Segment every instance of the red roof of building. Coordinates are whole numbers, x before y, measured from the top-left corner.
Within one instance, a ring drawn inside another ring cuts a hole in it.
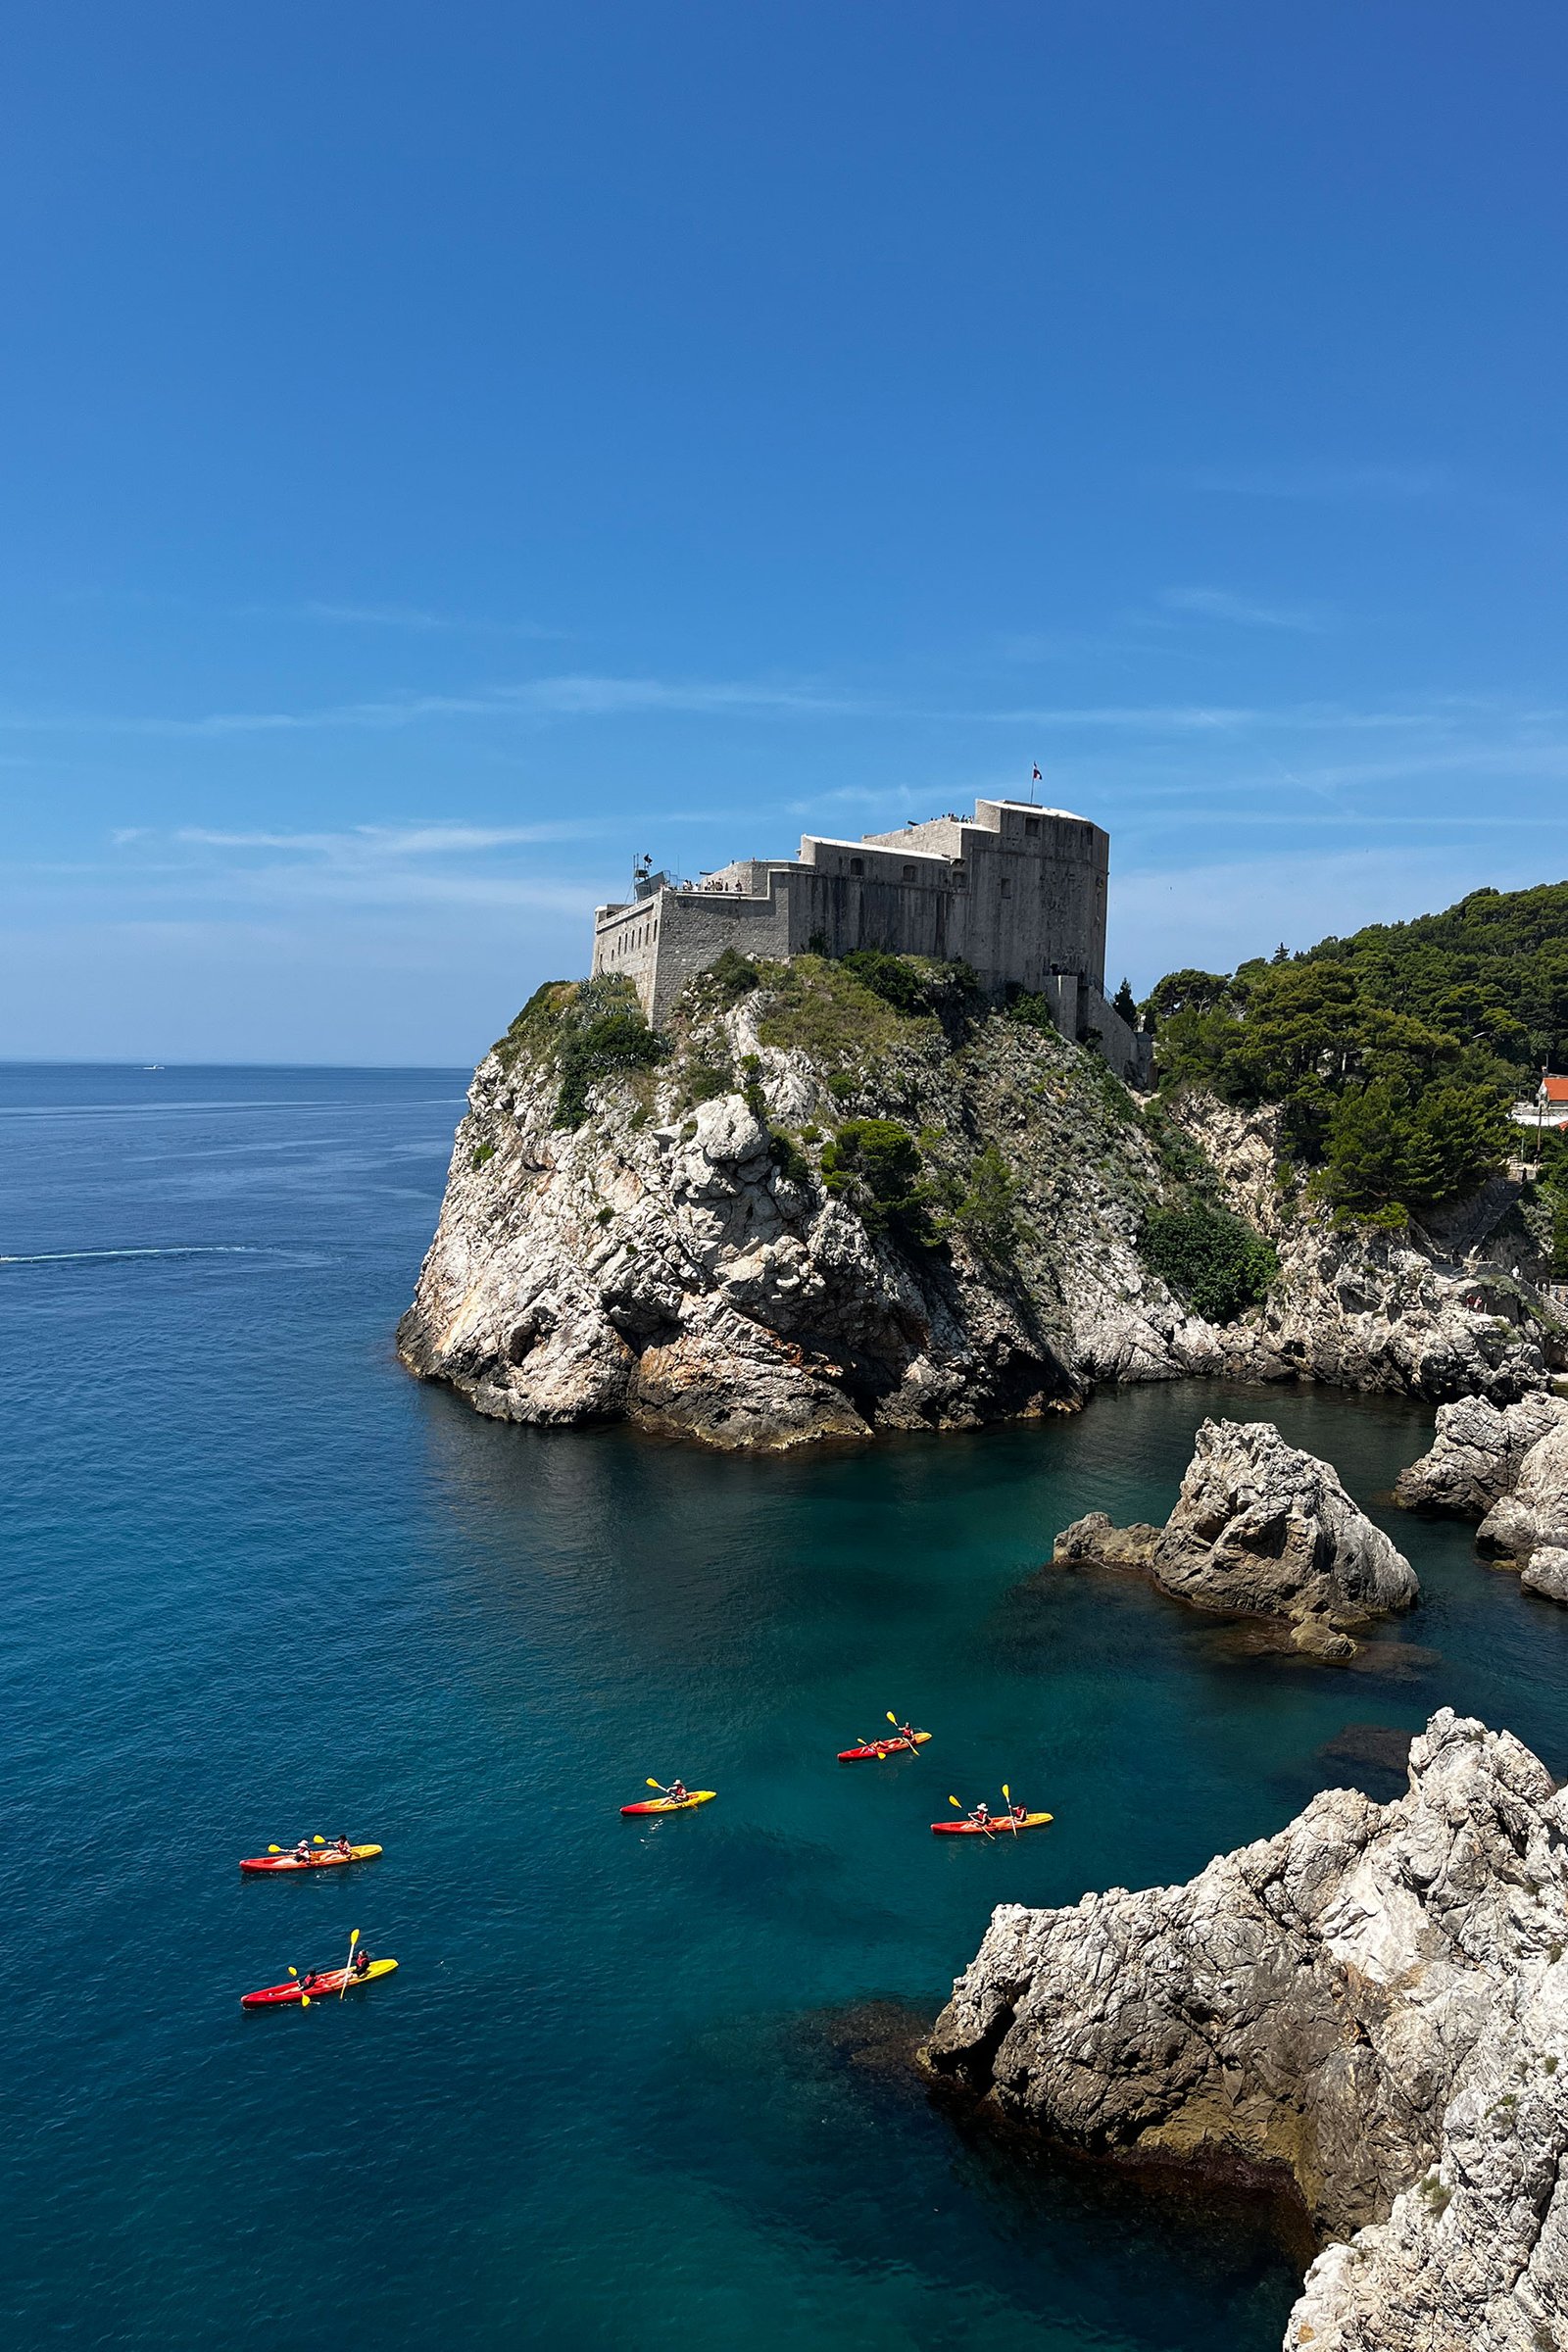
[[[1547,1103],[1568,1103],[1568,1076],[1559,1076],[1547,1075],[1543,1079],[1543,1091]]]

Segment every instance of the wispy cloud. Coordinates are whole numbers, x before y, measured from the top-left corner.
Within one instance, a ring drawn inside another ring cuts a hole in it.
[[[1269,604],[1215,588],[1189,587],[1164,590],[1157,601],[1166,612],[1179,616],[1231,624],[1247,628],[1320,633],[1327,624],[1321,612],[1305,607]]]
[[[1233,496],[1303,501],[1422,500],[1447,495],[1454,488],[1452,473],[1444,466],[1407,464],[1296,463],[1208,466],[1197,468],[1187,478],[1192,488]]]
[[[395,729],[433,719],[475,717],[540,718],[667,713],[704,715],[861,716],[890,714],[886,704],[807,684],[750,681],[676,680],[571,673],[456,693],[396,695],[294,710],[222,711],[191,716],[0,713],[0,728],[17,733],[72,732],[199,738],[334,729]]]
[[[1435,726],[1445,723],[1445,713],[1437,708],[1371,710],[1333,704],[1260,706],[1130,704],[1011,708],[960,714],[994,724],[1019,724],[1051,728],[1142,732],[1155,735],[1241,734],[1251,731],[1351,731]]]
[[[170,836],[173,841],[191,846],[265,851],[293,851],[308,855],[374,857],[448,856],[506,847],[587,840],[604,834],[602,821],[547,822],[515,827],[484,827],[456,823],[434,822],[397,827],[366,825],[333,832],[288,832],[182,827]],[[112,837],[118,843],[145,837],[145,829],[133,828],[119,831]]]
[[[292,616],[329,625],[425,633],[482,635],[542,639],[558,638],[565,633],[529,620],[499,620],[408,607],[309,599],[296,608],[270,608]]]

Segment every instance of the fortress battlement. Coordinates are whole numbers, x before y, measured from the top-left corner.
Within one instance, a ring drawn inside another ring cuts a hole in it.
[[[630,900],[596,909],[593,973],[621,973],[633,982],[648,1018],[657,1025],[687,982],[730,948],[749,957],[784,958],[808,951],[835,956],[868,948],[970,963],[987,993],[1001,1002],[1011,986],[1047,997],[1063,1034],[1098,1045],[1118,1074],[1139,1081],[1147,1075],[1148,1048],[1104,1000],[1104,954],[1109,841],[1102,828],[1071,812],[1015,801],[979,799],[972,817],[948,814],[857,839],[807,835],[793,860],[739,858],[689,886],[640,864]]]

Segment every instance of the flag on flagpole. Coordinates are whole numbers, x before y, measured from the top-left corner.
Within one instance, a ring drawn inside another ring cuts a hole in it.
[[[1043,781],[1042,772],[1036,763],[1032,771],[1032,781],[1038,783]]]

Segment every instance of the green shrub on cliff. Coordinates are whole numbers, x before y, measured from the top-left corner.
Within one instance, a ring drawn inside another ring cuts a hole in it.
[[[520,1058],[540,1068],[552,1063],[560,1078],[555,1124],[568,1129],[578,1127],[587,1115],[587,1095],[593,1084],[617,1072],[650,1067],[665,1059],[670,1051],[669,1041],[648,1026],[631,982],[621,975],[603,975],[577,983],[549,982],[534,993],[494,1050],[509,1072]]]
[[[1021,1233],[1015,1205],[1018,1186],[1001,1150],[992,1143],[983,1149],[972,1165],[967,1186],[953,1211],[954,1221],[982,1255],[1002,1265],[1011,1261]]]
[[[1279,1268],[1274,1249],[1232,1214],[1200,1198],[1183,1207],[1155,1211],[1147,1218],[1139,1242],[1146,1264],[1197,1314],[1217,1325],[1230,1322],[1247,1307],[1261,1300]]]
[[[885,1118],[859,1118],[843,1124],[821,1152],[822,1178],[829,1193],[850,1198],[871,1232],[886,1230],[908,1243],[924,1247],[932,1238],[927,1200],[920,1184],[921,1156],[914,1137],[899,1123]]]

